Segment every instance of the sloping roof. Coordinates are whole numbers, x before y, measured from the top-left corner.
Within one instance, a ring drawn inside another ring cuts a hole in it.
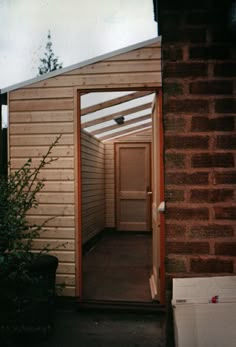
[[[133,50],[137,49],[159,42],[161,42],[161,36],[155,38],[138,43],[121,49],[116,50],[112,52],[92,58],[76,64],[71,65],[67,67],[33,78],[5,88],[1,89],[0,90],[0,94],[2,94],[30,85],[30,84],[45,80],[62,74],[88,65],[96,63],[103,60],[108,59],[120,54],[129,52]]]
[[[152,124],[152,107],[157,87],[161,85],[161,54],[160,50],[161,42],[161,37],[157,37],[134,45],[69,66],[3,89],[2,91],[1,98],[6,97],[8,92],[12,92],[11,97],[11,111],[26,111],[33,107],[39,107],[40,110],[52,110],[52,106],[61,107],[57,101],[56,105],[52,99],[56,97],[46,93],[36,94],[32,93],[33,99],[30,93],[33,89],[55,88],[58,96],[58,88],[63,87],[86,86],[90,88],[80,95],[81,124],[81,128],[102,141],[108,141],[129,134],[151,128]],[[90,87],[99,85],[99,80],[101,85],[108,85],[107,91],[94,89]],[[71,96],[66,95],[69,104],[63,105],[63,110],[67,107],[71,107],[72,100],[68,100]],[[124,122],[120,125],[117,121],[117,118],[123,118]],[[123,89],[118,89],[123,82]],[[112,90],[109,91],[109,85],[113,86]],[[27,101],[26,93],[27,94],[31,101]],[[117,92],[114,86],[118,84]],[[89,83],[86,85],[86,77]],[[51,97],[53,103],[49,103]],[[111,83],[112,79],[117,82]],[[118,74],[120,79],[116,79]],[[46,108],[51,105],[49,109]]]

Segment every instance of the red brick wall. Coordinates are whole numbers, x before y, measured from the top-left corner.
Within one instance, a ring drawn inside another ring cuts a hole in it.
[[[159,31],[162,36],[163,58],[163,82],[164,100],[163,105],[164,121],[165,157],[165,191],[167,204],[166,219],[166,273],[169,279],[175,276],[191,276],[231,274],[236,273],[236,191],[236,88],[236,35],[228,30],[228,12],[230,1],[209,0],[187,1],[160,0],[158,13]]]

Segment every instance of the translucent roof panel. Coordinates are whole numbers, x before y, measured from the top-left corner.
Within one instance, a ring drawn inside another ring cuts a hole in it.
[[[129,91],[127,92],[105,92],[87,93],[81,96],[81,127],[94,136],[101,139],[105,136],[118,134],[118,133],[127,131],[127,133],[132,131],[138,127],[150,125],[151,127],[151,115],[152,105],[155,95],[155,93],[151,91]],[[123,123],[119,125],[115,120],[123,116]]]

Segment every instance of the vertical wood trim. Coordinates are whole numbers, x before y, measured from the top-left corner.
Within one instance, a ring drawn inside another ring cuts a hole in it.
[[[116,230],[118,228],[117,221],[119,220],[119,216],[117,216],[117,210],[118,212],[117,205],[117,173],[117,155],[118,147],[119,143],[115,143],[114,150],[114,182],[114,197],[115,205],[114,203],[115,209],[114,211],[115,215],[115,226]]]
[[[117,219],[118,221],[117,212],[117,151],[118,143],[115,143],[113,148],[114,154],[114,217],[115,227],[117,230]]]
[[[160,130],[159,134],[160,162],[159,164],[160,166],[160,201],[164,201],[164,190],[165,192],[164,185],[164,136],[163,121],[162,106],[163,96],[161,87],[158,91],[158,114]],[[162,212],[160,215],[160,292],[161,290],[160,296],[160,300],[163,305],[165,301],[165,245],[165,222],[164,215]]]
[[[152,233],[152,212],[153,189],[152,185],[153,179],[153,171],[152,154],[152,147],[151,142],[147,143],[149,144],[149,190],[152,191],[151,197],[150,195],[149,198],[149,227]]]
[[[81,301],[82,297],[82,197],[81,190],[82,192],[81,181],[82,181],[81,174],[81,118],[80,95],[79,91],[75,89],[75,121],[74,125],[75,131],[75,149],[76,157],[75,170],[76,170],[75,174],[76,178],[75,191],[75,200],[76,204],[75,210],[76,208],[75,215],[75,225],[76,245],[76,295]]]
[[[10,165],[9,167],[8,163],[10,163],[10,138],[11,140],[10,133],[10,111],[9,107],[10,103],[10,93],[8,93],[7,96],[7,103],[8,107],[7,112],[8,120],[8,124],[7,139],[7,167],[8,165],[7,170],[7,174],[11,173],[10,172]]]

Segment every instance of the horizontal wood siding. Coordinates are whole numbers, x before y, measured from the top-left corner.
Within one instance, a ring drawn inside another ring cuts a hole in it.
[[[115,211],[115,158],[114,143],[131,142],[152,142],[152,137],[151,130],[147,130],[145,131],[139,132],[135,134],[128,135],[119,139],[113,141],[105,142],[105,190],[106,198],[105,202],[106,206],[105,212],[106,210],[105,219],[107,228],[116,228]]]
[[[67,284],[63,294],[72,296],[76,295],[75,294],[75,196],[74,131],[73,88],[69,87],[50,91],[43,89],[20,89],[9,94],[10,99],[9,108],[10,112],[9,125],[9,142],[10,146],[9,155],[11,166],[13,170],[21,167],[30,156],[32,159],[33,165],[37,165],[47,150],[50,144],[55,140],[58,135],[63,134],[57,146],[52,149],[52,156],[57,159],[40,172],[40,178],[45,178],[45,185],[38,197],[39,204],[38,208],[30,211],[28,218],[30,222],[40,224],[51,217],[55,217],[49,221],[39,240],[35,240],[34,247],[37,251],[49,243],[53,254],[57,255],[59,259],[59,266],[57,272],[57,282]]]
[[[106,201],[105,199],[106,209],[105,208],[106,213],[105,217],[106,223],[106,227],[109,228],[114,228],[115,226],[115,212],[114,214],[115,208],[115,184],[114,163],[114,147],[113,143],[105,143],[105,191]]]
[[[90,135],[82,131],[81,134],[81,147],[82,169],[82,232],[83,244],[104,229],[105,207],[105,195],[104,191],[105,187],[104,185],[105,181],[104,174],[104,144]]]
[[[139,131],[135,133],[124,136],[121,137],[108,142],[111,142],[147,142],[152,142],[152,130],[151,128],[143,131]]]

